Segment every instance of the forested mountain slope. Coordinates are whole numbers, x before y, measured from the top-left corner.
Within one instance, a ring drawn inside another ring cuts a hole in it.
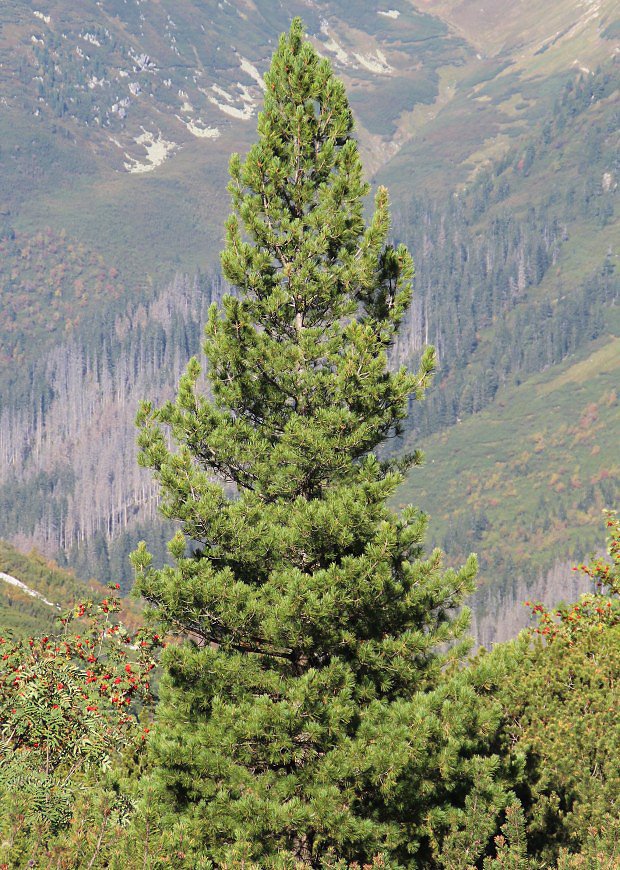
[[[34,543],[69,560],[82,576],[119,580],[128,589],[130,568],[126,557],[134,545],[139,529],[156,517],[156,487],[136,462],[134,419],[138,402],[145,396],[168,398],[190,355],[199,348],[201,330],[213,292],[212,282],[177,278],[150,302],[127,308],[123,314],[106,314],[92,320],[87,334],[56,347],[32,366],[28,391],[20,394],[0,413],[0,510],[2,534],[25,548]]]
[[[425,441],[429,465],[413,472],[401,495],[423,505],[432,515],[431,534],[456,560],[473,548],[480,553],[482,591],[478,599],[479,636],[488,641],[511,634],[528,619],[519,602],[528,597],[545,597],[549,602],[576,594],[569,562],[594,549],[601,508],[617,505],[620,491],[620,467],[618,463],[620,352],[617,195],[619,156],[618,72],[613,66],[564,87],[545,123],[441,210],[427,201],[413,203],[414,218],[404,222],[415,230],[407,239],[413,248],[430,251],[419,265],[417,336],[417,345],[426,337],[440,349],[439,382],[420,413],[410,421]],[[504,613],[506,625],[497,629],[497,611]]]
[[[133,419],[140,398],[160,400],[171,393],[188,357],[197,351],[208,304],[222,292],[216,264],[228,203],[224,191],[228,154],[249,144],[261,98],[266,60],[291,14],[302,13],[314,43],[332,61],[352,96],[364,157],[375,182],[388,182],[395,205],[394,236],[408,243],[417,265],[415,302],[394,353],[394,362],[411,363],[427,340],[438,346],[440,367],[426,403],[413,409],[405,442],[424,440],[429,464],[413,476],[405,495],[432,512],[431,535],[455,557],[472,546],[482,551],[484,584],[507,590],[515,576],[531,578],[593,543],[599,502],[613,506],[618,483],[613,433],[618,427],[618,407],[595,386],[594,368],[582,382],[579,408],[594,404],[609,436],[592,443],[598,467],[610,470],[602,485],[590,459],[564,461],[561,449],[545,453],[545,471],[523,459],[527,489],[507,500],[515,458],[510,444],[492,504],[473,497],[503,459],[488,449],[482,462],[468,458],[494,419],[506,419],[504,439],[521,430],[523,412],[529,415],[520,440],[546,431],[546,442],[565,446],[570,387],[554,416],[537,396],[541,383],[581,360],[618,360],[617,190],[620,167],[618,152],[619,15],[612,0],[548,2],[534,14],[525,3],[426,2],[283,4],[268,0],[216,4],[51,0],[34,4],[7,2],[0,8],[0,396],[0,534],[26,548],[34,543],[74,565],[80,575],[131,582],[126,556],[141,535],[161,554],[168,531],[157,519],[155,488],[135,463]],[[581,489],[556,486],[578,464]],[[447,479],[458,489],[465,479],[472,492],[456,505]],[[524,553],[516,529],[531,528],[531,547]]]
[[[425,0],[420,6],[447,23],[452,33],[460,34],[474,50],[474,61],[460,70],[441,68],[438,97],[432,107],[419,109],[413,120],[410,136],[382,173],[387,182],[402,185],[403,176],[412,180],[416,187],[447,189],[459,184],[492,158],[500,156],[534,126],[544,121],[557,96],[557,91],[570,73],[591,73],[617,53],[619,33],[617,3],[594,0],[551,1],[534,7],[526,0]]]
[[[570,567],[599,547],[597,532],[604,507],[619,504],[620,456],[618,451],[620,360],[620,339],[617,328],[615,337],[605,333],[593,346],[563,362],[527,379],[519,385],[500,389],[493,404],[425,442],[427,465],[414,471],[399,493],[398,503],[413,500],[431,513],[430,532],[433,541],[444,548],[455,563],[473,549],[479,553],[481,587],[476,600],[477,636],[482,643],[509,638],[529,621],[529,613],[523,606],[523,600],[570,601],[585,589],[583,576],[573,573]]]
[[[438,348],[442,388],[431,395],[422,419],[411,423],[425,433],[453,423],[466,414],[478,411],[492,400],[500,386],[523,380],[524,375],[551,366],[617,325],[614,311],[618,297],[617,255],[618,219],[616,208],[619,169],[620,71],[615,64],[562,89],[546,122],[478,176],[471,186],[445,199],[415,198],[397,221],[395,230],[418,254],[416,305],[400,356],[404,359],[411,348],[429,340]]]

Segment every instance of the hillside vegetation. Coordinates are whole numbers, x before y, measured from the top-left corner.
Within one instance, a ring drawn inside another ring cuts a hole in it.
[[[147,536],[162,559],[167,529],[157,517],[157,494],[135,462],[133,419],[140,397],[168,397],[189,356],[198,351],[207,306],[223,289],[214,264],[221,245],[226,160],[232,148],[245,149],[263,96],[262,73],[281,23],[281,8],[271,0],[210,9],[192,4],[48,1],[35,10],[13,1],[2,6],[0,89],[0,298],[5,316],[0,324],[0,532],[26,550],[34,544],[74,567],[80,576],[131,583],[127,557],[139,537]],[[290,8],[303,14],[312,41],[334,64],[350,90],[363,156],[376,179],[390,183],[395,206],[393,235],[409,245],[416,263],[415,299],[394,351],[394,361],[413,366],[425,341],[438,347],[439,370],[426,404],[412,411],[405,440],[424,436],[429,466],[437,468],[437,435],[463,444],[460,464],[447,447],[451,479],[468,479],[467,448],[475,452],[483,420],[500,418],[500,402],[517,387],[518,407],[528,410],[532,434],[569,425],[536,400],[537,378],[608,345],[612,361],[616,358],[618,279],[617,261],[618,115],[617,13],[613,2],[550,2],[534,17],[521,5],[498,3],[482,14],[476,4],[431,0],[418,10],[403,1],[389,6],[327,2],[315,7],[300,0]],[[581,533],[586,547],[592,538],[594,507],[585,518],[565,502],[567,518],[533,561],[541,572],[567,562]],[[469,504],[454,515],[455,551],[483,545]],[[499,561],[484,581],[506,590],[513,584],[513,566],[497,546]],[[610,473],[602,498],[615,499],[617,481],[612,437],[597,445]],[[435,520],[453,511],[443,487],[423,500]],[[540,538],[539,517],[528,498],[514,512]],[[513,541],[510,512],[497,512],[497,541]],[[549,474],[563,479],[566,462],[548,452]],[[590,380],[585,380],[583,404],[602,404]],[[500,461],[490,450],[483,477]],[[440,523],[432,536],[443,541],[448,529]],[[409,489],[415,502],[419,476],[413,476]],[[616,426],[611,405],[606,425]]]
[[[543,598],[549,605],[574,598],[579,591],[569,567],[597,549],[602,509],[619,502],[620,460],[618,453],[620,337],[607,335],[599,340],[598,349],[532,376],[518,386],[501,389],[492,405],[425,443],[427,464],[413,471],[399,492],[398,503],[416,502],[430,512],[430,536],[456,562],[473,549],[479,554],[481,567],[477,610],[477,637],[486,644],[512,636],[530,620],[521,603],[528,597]],[[556,577],[546,577],[558,561],[564,568]],[[498,627],[497,612],[502,612],[502,623]]]
[[[549,601],[571,590],[567,563],[593,547],[601,507],[617,504],[620,476],[616,453],[620,412],[616,396],[620,356],[617,189],[618,181],[618,74],[614,67],[564,87],[540,132],[525,139],[442,211],[424,202],[412,203],[413,247],[433,250],[419,268],[420,309],[416,344],[423,343],[423,331],[440,349],[439,385],[429,396],[423,413],[411,421],[417,432],[425,434],[429,468],[413,471],[404,498],[421,501],[434,518],[433,535],[455,558],[473,548],[482,554],[483,584],[494,588],[501,607],[526,597],[528,585],[541,580],[560,562],[566,568],[545,584]],[[512,631],[524,622],[515,614],[505,621]]]
[[[5,541],[0,541],[0,632],[6,636],[21,637],[51,632],[55,627],[61,612],[71,606],[85,592],[84,583],[77,579],[73,573],[60,569],[57,565],[36,552],[25,555]],[[11,583],[2,574],[12,578],[27,587],[27,591]]]

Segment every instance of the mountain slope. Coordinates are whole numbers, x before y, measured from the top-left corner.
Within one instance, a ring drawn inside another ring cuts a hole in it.
[[[246,0],[244,4],[142,3],[138,0],[47,0],[34,4],[6,2],[0,11],[0,86],[2,149],[0,204],[15,230],[37,231],[48,225],[61,228],[133,278],[141,280],[144,273],[170,277],[173,266],[190,270],[214,258],[226,205],[221,196],[229,152],[247,147],[252,138],[262,91],[262,77],[277,36],[292,15],[302,14],[312,38],[346,81],[358,123],[367,165],[374,171],[393,158],[382,177],[396,180],[401,166],[419,182],[463,180],[474,165],[543,114],[557,78],[586,65],[591,69],[613,55],[618,41],[603,37],[614,21],[614,0],[587,3],[551,1],[535,17],[509,3],[495,3],[481,16],[477,3],[422,2],[417,7],[401,0],[389,8],[365,1],[352,5],[336,0],[316,4],[299,0],[285,7],[274,0]]]
[[[25,555],[6,542],[0,540],[0,634],[15,636],[34,635],[52,631],[62,610],[66,609],[87,592],[85,586],[73,574],[61,569],[54,563],[35,552]]]
[[[488,556],[482,577],[505,594],[515,570],[500,545],[503,540],[526,558],[510,531],[520,510],[532,529],[541,518],[526,497],[514,515],[495,505],[496,530],[483,538],[466,517],[478,510],[469,495],[483,492],[489,467],[475,459],[479,483],[468,477],[468,449],[475,456],[483,421],[502,417],[499,404],[514,393],[515,409],[533,408],[532,429],[560,439],[561,419],[547,421],[545,403],[537,402],[538,377],[602,349],[616,355],[618,295],[616,202],[620,169],[618,141],[618,14],[613,0],[551,0],[535,13],[524,3],[453,0],[396,1],[391,4],[260,0],[232,3],[49,0],[29,5],[11,0],[0,7],[0,302],[4,315],[0,323],[0,534],[27,548],[34,543],[75,566],[78,575],[132,582],[126,558],[138,536],[147,536],[163,559],[168,529],[156,519],[157,489],[135,463],[133,420],[138,399],[169,397],[188,356],[198,351],[207,304],[223,290],[215,269],[228,202],[224,193],[228,155],[253,140],[267,60],[290,14],[302,13],[310,35],[346,82],[372,179],[390,184],[394,207],[394,235],[409,244],[417,264],[416,297],[394,354],[394,362],[411,363],[426,340],[438,346],[440,367],[426,404],[413,408],[407,436],[416,445],[423,436],[430,460],[438,436],[460,446],[440,454],[452,479],[472,490],[459,508],[444,478],[423,485],[422,499],[435,518],[455,514],[454,523],[431,528],[455,559],[465,549],[487,547],[497,561],[491,582]],[[520,561],[519,577],[545,571],[578,550],[577,537],[589,542],[597,519],[590,510],[585,521],[563,494],[550,494],[568,515],[532,570]],[[613,440],[601,440],[597,461],[615,477]],[[567,488],[560,453],[549,450],[544,459]],[[607,408],[588,379],[582,403]],[[611,432],[617,426],[612,405],[603,413]],[[521,430],[519,414],[505,425],[505,434]],[[507,492],[511,458],[497,484]],[[532,465],[532,487],[541,470]]]
[[[389,184],[397,184],[402,176],[411,177],[410,182],[424,189],[444,190],[467,181],[477,169],[503,154],[516,140],[544,118],[552,105],[559,87],[574,73],[594,71],[617,54],[619,14],[615,0],[570,0],[540,4],[535,10],[524,0],[423,0],[420,7],[446,22],[451,32],[462,36],[473,50],[475,56],[461,69],[445,67],[442,71],[439,97],[430,109],[421,107],[413,118],[406,141],[380,175]]]
[[[603,508],[616,506],[620,498],[620,456],[617,449],[620,426],[620,318],[616,318],[615,335],[605,334],[590,348],[516,386],[500,390],[491,406],[425,442],[426,466],[414,470],[398,492],[398,503],[415,502],[430,513],[430,538],[445,549],[450,559],[458,563],[473,549],[480,555],[479,633],[485,642],[503,639],[525,624],[529,615],[520,607],[503,617],[505,628],[498,624],[497,610],[491,612],[492,625],[482,617],[487,600],[520,602],[533,595],[532,588],[550,604],[576,594],[569,566],[600,546]],[[565,566],[549,584],[539,583],[557,564]]]
[[[422,327],[441,350],[437,384],[421,409],[413,408],[414,443],[423,432],[430,466],[412,473],[400,497],[422,502],[432,515],[431,536],[457,561],[473,548],[481,554],[483,592],[478,597],[477,632],[486,643],[503,638],[524,624],[524,611],[511,605],[535,594],[552,600],[576,594],[569,561],[582,556],[600,541],[600,509],[617,505],[620,494],[620,470],[617,450],[620,416],[616,395],[620,372],[620,290],[617,201],[619,154],[618,70],[613,65],[563,88],[543,125],[484,172],[459,196],[459,205],[434,212],[428,205],[417,206],[415,225],[424,224],[424,233],[411,236],[413,249],[427,248],[419,273],[424,324],[418,323],[418,345]]]
[[[618,17],[614,2],[546,2],[543,15],[513,14],[514,3],[495,3],[481,16],[477,4],[429,1],[417,5],[401,0],[394,4],[295,1],[285,7],[274,0],[247,0],[245,4],[143,3],[138,0],[51,0],[27,4],[11,1],[0,7],[0,288],[4,305],[10,296],[9,334],[0,333],[5,365],[0,360],[0,387],[6,381],[8,367],[26,364],[70,335],[81,334],[93,313],[105,307],[116,315],[123,302],[147,299],[180,271],[192,273],[216,264],[227,206],[225,190],[229,152],[247,147],[252,139],[263,86],[262,76],[277,36],[292,14],[303,14],[309,34],[346,82],[357,120],[366,166],[391,187],[395,204],[406,204],[413,192],[446,193],[541,122],[564,79],[613,57],[619,44],[613,25]]]
[[[3,202],[18,230],[49,224],[65,227],[68,233],[99,251],[118,267],[128,261],[143,272],[169,271],[175,256],[186,270],[214,257],[207,249],[219,236],[225,205],[221,198],[229,152],[250,145],[263,86],[262,75],[278,35],[292,15],[301,13],[313,38],[345,74],[369,152],[382,152],[402,111],[436,98],[438,65],[463,63],[472,51],[439,20],[407,6],[396,20],[365,2],[353,11],[349,4],[296,2],[285,7],[273,0],[235,4],[160,3],[49,0],[35,5],[3,4],[0,95],[3,106]],[[50,152],[44,174],[38,165],[43,149]],[[160,239],[169,236],[169,252],[162,251]]]

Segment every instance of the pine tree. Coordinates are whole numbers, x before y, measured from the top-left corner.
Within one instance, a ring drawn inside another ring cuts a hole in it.
[[[386,505],[417,453],[401,461],[380,461],[373,451],[399,431],[411,395],[421,399],[433,368],[433,351],[426,350],[416,373],[388,369],[388,353],[410,300],[413,265],[406,248],[389,244],[388,193],[380,187],[369,224],[364,223],[365,182],[344,87],[304,38],[300,20],[281,38],[266,79],[265,105],[258,122],[258,141],[243,160],[235,154],[230,162],[232,207],[222,259],[224,276],[238,291],[210,310],[204,349],[211,386],[209,396],[200,388],[200,363],[191,360],[175,401],[156,409],[146,402],[139,415],[142,464],[153,470],[161,485],[163,513],[182,527],[169,545],[176,564],[156,570],[144,545],[134,554],[138,588],[166,629],[184,638],[168,648],[153,756],[163,809],[186,821],[216,866],[335,866],[337,861],[368,860],[381,853],[406,864],[421,846],[415,839],[435,785],[419,755],[424,740],[439,740],[441,726],[410,699],[429,695],[448,660],[457,658],[468,615],[457,610],[474,583],[475,559],[458,572],[442,569],[438,551],[425,558],[422,546],[426,518],[411,506],[399,515]],[[420,768],[418,793],[406,771]],[[436,762],[457,771],[456,751],[451,761]]]

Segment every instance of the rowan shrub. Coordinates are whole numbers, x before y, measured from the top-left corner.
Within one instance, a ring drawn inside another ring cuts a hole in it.
[[[124,764],[137,764],[150,730],[151,683],[162,643],[161,637],[143,627],[132,634],[117,618],[122,605],[115,585],[101,601],[82,601],[60,619],[59,630],[54,634],[14,641],[0,636],[0,863],[17,867],[34,860],[39,867],[42,855],[51,849],[61,834],[74,827],[83,830],[85,815],[77,810],[82,806],[98,807],[101,821],[123,823],[130,810],[111,769],[124,757]]]

